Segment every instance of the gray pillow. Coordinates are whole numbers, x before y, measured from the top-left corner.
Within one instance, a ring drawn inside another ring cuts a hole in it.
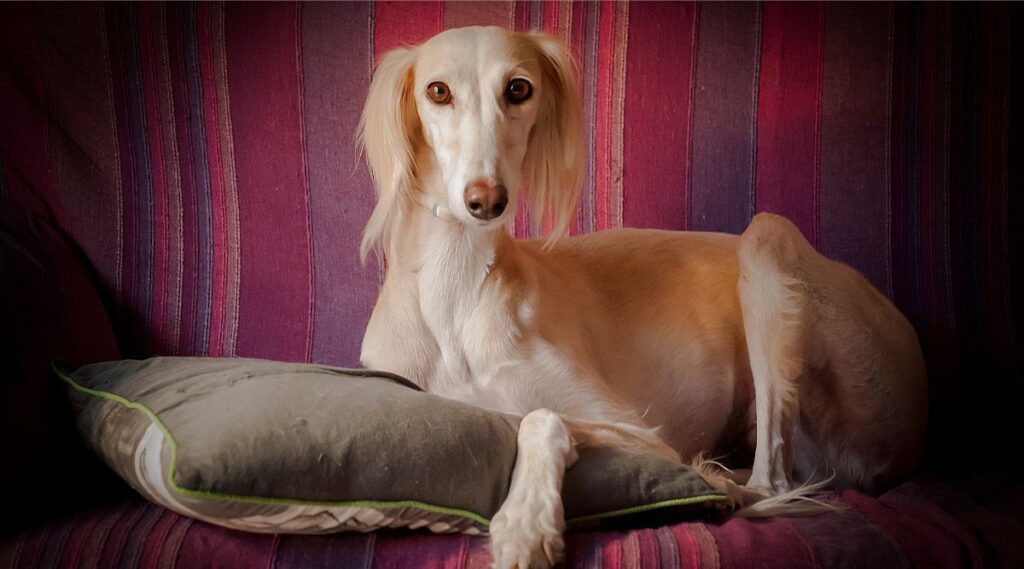
[[[517,419],[424,393],[405,379],[382,372],[232,358],[156,358],[94,364],[70,374],[56,368],[58,375],[70,386],[81,433],[107,464],[144,496],[177,512],[223,526],[250,531],[282,533],[323,533],[391,527],[425,527],[436,532],[486,533],[489,521],[504,500],[515,460]],[[694,514],[724,502],[691,468],[651,455],[604,449],[584,449],[577,464],[567,472],[563,490],[566,516],[571,524],[669,507]]]

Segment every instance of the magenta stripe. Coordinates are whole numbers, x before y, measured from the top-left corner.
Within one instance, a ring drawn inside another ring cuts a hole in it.
[[[304,6],[302,47],[305,99],[305,123],[309,165],[310,195],[314,244],[315,286],[317,315],[313,332],[313,361],[342,365],[357,365],[363,331],[375,303],[378,279],[377,258],[371,258],[366,268],[361,267],[357,247],[361,230],[372,209],[374,194],[367,168],[357,160],[352,145],[363,99],[368,88],[373,55],[367,42],[352,42],[349,38],[369,35],[370,6],[366,4],[343,4],[315,3]],[[347,180],[343,188],[337,185],[337,180]],[[341,51],[347,54],[345,58],[336,57]]]
[[[826,6],[822,82],[819,211],[820,237],[818,247],[826,256],[853,266],[885,294],[892,297],[890,231],[891,222],[889,125],[892,40],[892,5],[832,3]],[[854,96],[850,85],[874,85],[872,89],[858,89]]]
[[[296,62],[298,8],[295,4],[230,4],[226,6],[225,28],[229,65],[229,82],[242,243],[239,317],[237,355],[296,361],[308,360],[310,344],[311,276],[306,179],[302,154],[303,118],[300,98],[301,86]]]
[[[755,3],[701,3],[700,8],[700,28],[694,99],[693,148],[692,152],[690,229],[739,233],[744,230],[754,209],[753,203],[755,171],[754,160],[757,94],[757,77],[760,22],[760,6]]]
[[[793,3],[769,2],[764,5],[762,25],[758,115],[756,204],[758,211],[767,211],[783,215],[792,220],[814,246],[818,244],[818,172],[821,92],[821,56],[824,8],[821,3]]]
[[[627,75],[630,81],[626,90],[623,165],[624,195],[623,224],[627,226],[684,229],[688,226],[687,206],[690,127],[691,76],[693,67],[697,15],[695,5],[688,3],[644,3],[633,6],[630,11],[629,30],[630,45],[627,54]],[[671,96],[650,96],[651,93],[671,94]],[[666,45],[678,46],[670,50],[664,49]]]

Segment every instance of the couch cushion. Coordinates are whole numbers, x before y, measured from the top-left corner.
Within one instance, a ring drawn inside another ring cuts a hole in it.
[[[437,532],[482,533],[506,496],[516,453],[517,419],[431,395],[404,379],[381,372],[230,358],[156,358],[95,364],[63,376],[75,394],[81,431],[107,463],[145,496],[178,512],[233,528],[265,532],[314,533],[386,527],[426,527]],[[724,501],[691,468],[649,454],[593,449],[584,453],[565,481],[566,517],[584,522],[656,509],[703,511]]]

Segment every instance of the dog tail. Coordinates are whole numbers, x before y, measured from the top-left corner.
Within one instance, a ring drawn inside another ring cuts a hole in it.
[[[747,486],[742,483],[742,477],[714,460],[698,455],[690,464],[708,483],[714,489],[727,496],[726,506],[735,516],[751,518],[779,516],[797,516],[816,515],[829,512],[839,512],[844,509],[842,505],[821,499],[818,495],[829,487],[834,479],[830,478],[817,482],[803,484],[785,492],[773,494],[770,490]]]

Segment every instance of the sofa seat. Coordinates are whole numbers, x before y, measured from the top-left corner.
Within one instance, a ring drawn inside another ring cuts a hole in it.
[[[973,476],[954,483],[920,480],[904,484],[875,499],[854,491],[844,491],[836,498],[847,507],[844,512],[811,518],[727,519],[719,523],[681,523],[653,528],[568,533],[566,568],[645,568],[649,567],[758,568],[1024,567],[1024,530],[1024,486],[1004,472]],[[184,517],[137,498],[109,504],[12,537],[0,544],[0,568],[73,567],[138,567],[309,568],[328,567],[469,569],[489,567],[491,559],[485,539],[458,535],[435,535],[424,532],[387,532],[317,536],[252,534],[222,528]]]

